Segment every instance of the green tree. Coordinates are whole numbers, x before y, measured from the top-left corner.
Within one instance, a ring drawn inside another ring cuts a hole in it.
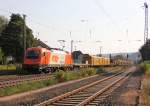
[[[0,64],[3,64],[4,54],[2,51],[1,46],[0,48]]]
[[[141,50],[139,50],[142,56],[142,59],[145,60],[150,60],[150,39],[148,40],[147,41],[140,49]]]
[[[6,28],[6,27],[8,23],[7,17],[6,19],[4,16],[0,16],[0,38],[1,36],[2,31]],[[0,63],[1,65],[4,61],[3,62],[4,58],[4,54],[1,48],[1,44],[0,47]],[[1,43],[1,39],[0,41]]]
[[[7,26],[8,22],[7,18],[3,17],[5,16],[0,16],[0,35],[1,33],[5,28]]]
[[[9,22],[5,29],[2,32],[2,36],[1,34],[0,40],[3,42],[0,42],[0,44],[5,55],[6,56],[10,56],[10,55],[14,57],[16,60],[16,62],[22,62],[23,58],[23,31],[24,20],[23,19],[19,14],[12,14]],[[26,39],[27,43],[26,41],[27,48],[35,45],[35,41],[34,37],[32,33],[32,30],[26,26],[26,30],[27,34]]]

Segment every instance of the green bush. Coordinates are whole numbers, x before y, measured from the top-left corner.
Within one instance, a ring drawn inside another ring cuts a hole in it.
[[[86,70],[82,69],[84,70],[81,70],[80,74],[78,75],[82,77],[87,77],[88,75],[86,71]]]
[[[144,62],[140,64],[140,65],[144,71],[145,74],[150,74],[150,61],[144,61]]]
[[[101,74],[107,72],[102,68],[100,67],[96,69],[96,74]]]
[[[64,75],[63,80],[66,81],[70,80],[70,73],[69,72],[65,72]]]
[[[66,72],[62,71],[63,70],[58,70],[55,74],[55,78],[60,82],[71,80],[77,79],[85,77],[91,76],[96,74],[96,70],[93,68],[89,68],[85,69],[81,69],[80,71],[72,71],[68,72],[70,71]]]
[[[65,72],[62,70],[58,70],[55,74],[55,78],[60,82],[66,81],[65,80]]]
[[[90,76],[95,75],[96,74],[96,70],[93,68],[88,68],[90,69],[86,69],[88,70],[86,71],[89,77]]]

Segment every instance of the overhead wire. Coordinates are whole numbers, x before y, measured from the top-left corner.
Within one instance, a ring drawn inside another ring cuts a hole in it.
[[[93,0],[95,4],[95,6],[96,4],[98,8],[103,12],[106,17],[107,19],[108,17],[108,19],[116,29],[120,32],[121,32],[121,31],[114,19],[112,17],[106,10],[102,5],[99,0]]]
[[[54,31],[55,31],[66,34],[65,31],[59,30],[59,29],[52,26],[48,25],[47,24],[36,21],[35,22],[35,18],[34,20],[29,17],[28,19],[33,23],[37,25],[39,25],[43,27],[44,28],[48,29],[49,30],[50,29]]]
[[[33,23],[41,26],[48,29],[49,31],[49,29],[53,30],[66,34],[65,32],[59,29],[52,26],[48,25],[47,24],[36,21],[35,20],[37,19],[33,18],[35,19],[32,18],[34,17],[28,16],[28,19],[31,20],[29,21]],[[1,11],[11,14],[15,14],[13,12],[3,9],[0,8],[0,12]],[[67,31],[69,29],[64,29]]]
[[[95,3],[100,10],[101,8],[101,10],[105,15],[111,22],[114,26],[116,26],[116,22],[114,20],[111,16],[101,4],[99,1],[100,0],[94,0]]]

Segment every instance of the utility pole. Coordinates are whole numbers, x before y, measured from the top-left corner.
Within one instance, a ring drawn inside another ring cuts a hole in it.
[[[92,37],[92,31],[93,30],[89,29],[90,40]]]
[[[26,21],[25,23],[26,19],[26,15],[23,14],[23,21],[24,19],[23,25],[24,23],[23,28],[23,42],[24,54],[25,56],[26,46]]]
[[[102,56],[101,51],[102,53],[102,46],[100,46],[100,56]]]
[[[73,40],[71,40],[71,54],[73,51]]]
[[[145,21],[144,34],[144,42],[145,44],[148,39],[148,6],[146,2],[144,3],[145,13]]]
[[[112,56],[110,52],[109,57],[111,61]]]
[[[71,31],[69,32],[71,40],[71,45],[70,49],[71,49],[70,51],[72,54],[73,50],[73,41],[71,37],[71,33],[72,35]]]
[[[129,54],[127,53],[126,57],[127,55],[127,60],[129,58]]]
[[[61,45],[62,47],[62,51],[65,47],[65,42],[67,41],[63,40],[58,40],[58,41]]]

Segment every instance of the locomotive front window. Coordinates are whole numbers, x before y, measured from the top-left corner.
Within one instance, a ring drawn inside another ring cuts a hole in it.
[[[27,52],[26,57],[26,58],[31,59],[38,59],[40,54],[39,51],[31,50]]]

